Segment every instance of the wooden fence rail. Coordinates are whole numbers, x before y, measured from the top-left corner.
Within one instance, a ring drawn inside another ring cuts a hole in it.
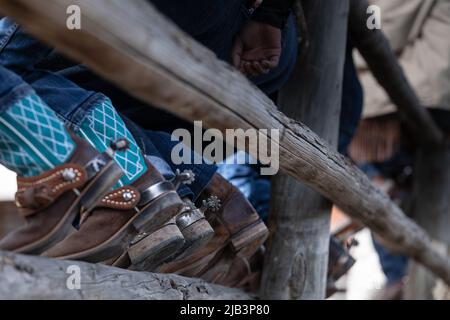
[[[193,40],[155,10],[153,6],[142,0],[129,2],[118,0],[48,0],[44,6],[40,1],[28,0],[0,0],[0,12],[14,18],[30,32],[73,58],[83,62],[99,74],[109,79],[130,93],[146,102],[160,107],[189,120],[202,120],[206,126],[224,131],[228,128],[280,129],[279,145],[281,170],[308,185],[332,201],[352,217],[359,220],[382,237],[391,247],[423,264],[450,285],[450,259],[433,250],[428,235],[411,220],[384,194],[372,185],[368,178],[352,164],[336,152],[327,147],[326,143],[304,125],[287,117],[278,110],[271,100],[258,90],[244,77]],[[66,7],[79,4],[82,14],[82,29],[71,31],[66,28]],[[249,151],[254,156],[258,156],[254,148]],[[268,136],[272,143],[278,142]]]
[[[53,300],[68,299],[92,299],[161,300],[208,300],[212,299],[229,300],[248,300],[254,297],[239,290],[206,283],[205,281],[173,275],[156,274],[144,272],[135,272],[107,266],[76,261],[67,261],[15,254],[14,253],[0,252],[0,299],[49,299]]]

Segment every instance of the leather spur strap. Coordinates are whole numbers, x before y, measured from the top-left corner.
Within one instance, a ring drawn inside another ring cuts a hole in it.
[[[18,190],[15,196],[15,202],[19,209],[20,213],[23,217],[27,217],[48,206],[51,204],[64,193],[70,190],[82,187],[87,182],[87,174],[85,169],[80,165],[68,163],[70,164],[61,165],[38,176],[30,178],[17,177]]]
[[[97,206],[99,207],[115,209],[122,210],[129,210],[135,208],[138,204],[140,200],[140,193],[134,187],[130,186],[126,186],[115,190],[107,194],[103,198]]]

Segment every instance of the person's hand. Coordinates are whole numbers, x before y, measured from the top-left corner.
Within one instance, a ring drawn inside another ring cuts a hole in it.
[[[233,65],[242,72],[245,76],[255,76],[267,73],[278,66],[281,53],[281,30],[268,24],[266,24],[254,21],[248,21],[240,31],[235,41],[232,51],[232,57]]]

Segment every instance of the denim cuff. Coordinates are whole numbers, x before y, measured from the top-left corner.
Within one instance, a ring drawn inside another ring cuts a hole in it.
[[[146,154],[147,159],[166,180],[171,180],[175,178],[175,174],[167,162],[158,155],[152,155]],[[192,201],[194,194],[187,186],[183,184],[180,187],[177,191],[177,192],[181,198],[185,197],[189,197]]]
[[[189,198],[192,202],[196,198],[194,193],[190,188],[185,185],[181,185],[179,189],[178,188],[177,192],[181,199],[185,198]]]
[[[88,98],[88,99],[79,105],[77,109],[72,112],[71,114],[65,115],[58,112],[58,116],[60,116],[67,126],[75,132],[78,132],[82,124],[88,115],[89,116],[91,114],[93,109],[97,106],[110,99],[104,95],[100,93],[96,93]]]
[[[24,83],[14,87],[6,93],[2,92],[3,94],[5,94],[0,97],[0,113],[3,113],[13,105],[24,98],[34,93],[34,91],[30,85]]]
[[[202,164],[200,165],[183,165],[177,166],[181,171],[186,170],[192,170],[195,175],[195,182],[189,185],[189,189],[193,192],[193,200],[195,201],[210,182],[217,170],[217,165],[208,165]]]

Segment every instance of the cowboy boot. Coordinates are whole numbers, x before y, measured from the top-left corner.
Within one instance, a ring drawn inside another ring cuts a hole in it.
[[[11,232],[0,241],[0,250],[6,250],[29,254],[39,254],[53,246],[69,234],[73,229],[72,222],[81,213],[86,213],[93,209],[97,202],[104,196],[123,174],[122,170],[114,161],[112,157],[116,150],[126,148],[127,144],[126,140],[121,140],[112,145],[106,152],[101,154],[83,140],[72,134],[72,138],[76,145],[74,153],[66,163],[35,177],[29,178],[17,177],[18,189],[15,198],[19,213],[24,218],[26,223],[21,227]]]
[[[113,264],[115,267],[127,268],[131,270],[144,271],[152,271],[158,266],[181,250],[185,244],[185,240],[176,223],[176,217],[173,217],[161,227],[161,228],[150,234],[142,233],[133,239],[127,256],[116,260]]]
[[[78,232],[73,233],[57,245],[47,251],[42,255],[55,258],[86,261],[94,263],[100,262],[121,267],[129,267],[145,263],[152,253],[151,247],[139,245],[141,239],[145,238],[147,234],[152,234],[180,211],[183,203],[176,192],[177,186],[170,181],[165,180],[157,170],[147,161],[148,171],[140,178],[131,185],[113,191],[106,195],[89,215],[82,217]]]
[[[208,243],[214,235],[214,230],[205,218],[204,212],[216,204],[210,203],[206,204],[199,209],[188,199],[186,198],[181,212],[167,223],[160,229],[142,239],[137,239],[133,249],[143,251],[150,253],[144,263],[136,264],[129,269],[138,270],[144,270],[150,272],[154,271],[157,267],[166,262],[189,255]],[[119,267],[124,267],[123,262]]]
[[[356,261],[351,255],[349,251],[350,247],[357,244],[351,241],[348,245],[346,245],[336,237],[332,235],[330,238],[329,255],[328,262],[327,283],[326,298],[330,297],[330,296],[339,291],[339,290],[336,286],[336,282],[343,276],[352,268]]]
[[[208,270],[215,266],[220,273],[222,269],[220,266],[224,252],[230,252],[235,256],[239,256],[245,259],[249,259],[265,241],[268,235],[268,230],[254,209],[240,191],[218,174],[215,174],[213,178],[199,198],[198,203],[203,203],[203,201],[211,201],[211,197],[216,197],[221,203],[220,209],[215,212],[207,212],[207,218],[214,230],[214,235],[210,241],[199,250],[195,251],[191,255],[178,258],[173,261],[164,264],[158,268],[158,272],[167,273],[175,273],[191,277],[202,277]],[[228,268],[234,259],[226,259],[224,265]]]
[[[220,206],[220,200],[217,198],[212,198],[208,201],[204,200],[201,207],[197,208],[194,203],[193,204],[189,198],[184,200],[185,205],[181,213],[176,218],[176,223],[185,240],[185,244],[181,249],[172,259],[178,258],[182,259],[184,256],[188,256],[204,246],[211,240],[214,235],[214,231],[211,225],[206,219],[205,214],[208,210],[215,211],[219,210]]]
[[[202,278],[207,281],[229,287],[240,288],[247,292],[257,293],[259,290],[261,276],[264,260],[265,248],[262,244],[255,253],[255,254],[248,259],[235,254],[228,248],[222,254],[220,260],[203,274]]]

